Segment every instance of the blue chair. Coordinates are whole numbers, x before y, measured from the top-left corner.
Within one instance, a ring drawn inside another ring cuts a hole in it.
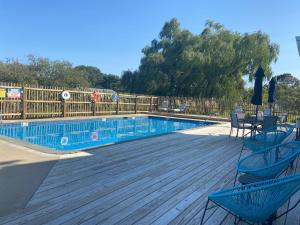
[[[212,202],[216,205],[224,209],[239,219],[249,223],[262,223],[268,221],[272,221],[286,214],[297,206],[300,201],[299,199],[296,204],[283,213],[275,217],[274,213],[300,189],[300,174],[295,175],[282,178],[268,180],[232,188],[209,194],[208,198],[201,221],[201,225],[203,223],[209,202]]]
[[[245,138],[243,144],[243,148],[246,148],[254,152],[257,152],[281,143],[281,142],[293,132],[294,128],[294,126],[289,126],[287,130],[276,129],[275,131],[272,127],[270,130],[266,130],[263,132],[258,134],[251,137]]]
[[[250,174],[255,176],[262,177],[267,179],[276,177],[286,170],[293,162],[297,157],[300,153],[300,143],[295,141],[290,142],[278,145],[268,148],[265,150],[254,153],[240,160],[237,164],[237,172],[242,173]]]
[[[244,139],[243,141],[243,145],[239,155],[238,160],[239,160],[241,156],[244,149],[248,149],[254,152],[258,152],[279,144],[294,131],[294,126],[291,125],[283,129],[283,128],[279,127],[274,132],[274,129],[269,130],[271,131],[266,130],[263,132]]]

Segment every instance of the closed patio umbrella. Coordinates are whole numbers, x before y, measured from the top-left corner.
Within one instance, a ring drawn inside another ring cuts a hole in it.
[[[273,77],[270,81],[269,83],[268,96],[268,102],[270,105],[270,109],[272,109],[271,106],[271,104],[275,102],[276,100],[276,78]],[[272,110],[271,111],[272,113]]]
[[[263,70],[261,66],[256,70],[255,76],[254,93],[251,99],[251,104],[256,105],[256,119],[257,121],[258,107],[260,105],[262,105],[262,96],[263,92],[262,85],[263,79],[265,75]]]

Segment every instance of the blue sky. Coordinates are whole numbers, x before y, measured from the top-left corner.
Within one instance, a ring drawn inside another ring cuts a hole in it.
[[[274,75],[285,72],[289,72],[300,78],[300,58],[297,51],[295,36],[300,34],[300,0],[283,1],[277,0],[246,0],[229,0],[225,1],[207,0],[125,0],[47,0],[42,1],[34,0],[0,0],[0,60],[9,57],[13,57],[24,60],[26,55],[30,53],[52,59],[65,59],[77,65],[81,64],[96,66],[106,73],[120,74],[127,69],[137,69],[142,55],[141,50],[145,45],[149,44],[152,39],[157,37],[164,23],[174,17],[178,18],[182,27],[196,33],[200,33],[207,19],[211,19],[221,23],[231,30],[242,32],[250,32],[261,30],[269,34],[272,40],[280,45],[280,52],[279,59],[273,67]]]

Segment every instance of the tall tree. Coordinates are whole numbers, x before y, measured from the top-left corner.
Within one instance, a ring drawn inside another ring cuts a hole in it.
[[[154,39],[151,44],[142,49],[143,56],[138,70],[130,73],[126,71],[124,81],[132,83],[124,87],[129,91],[140,92],[152,94],[183,96],[214,97],[218,97],[227,96],[233,98],[238,97],[243,87],[243,76],[248,76],[251,81],[257,68],[260,64],[265,70],[268,79],[272,74],[270,64],[276,61],[279,52],[279,48],[277,44],[271,42],[267,34],[260,31],[249,34],[242,34],[228,30],[222,25],[209,20],[200,34],[196,35],[187,30],[181,28],[178,20],[175,18],[166,22],[161,31],[158,39]],[[138,88],[132,88],[133,80]]]

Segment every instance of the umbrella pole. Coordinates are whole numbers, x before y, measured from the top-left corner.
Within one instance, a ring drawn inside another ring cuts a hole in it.
[[[258,118],[258,105],[256,105],[256,122]]]

